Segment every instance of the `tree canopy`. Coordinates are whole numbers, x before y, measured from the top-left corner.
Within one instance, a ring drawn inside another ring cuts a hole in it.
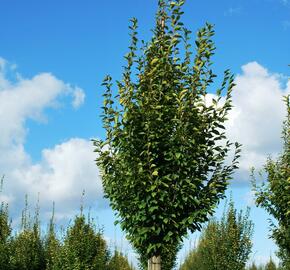
[[[237,165],[240,150],[238,142],[234,146],[235,150],[230,164],[224,162],[233,145],[225,136],[225,123],[229,111],[232,107],[231,94],[234,84],[234,76],[226,69],[221,85],[210,100],[209,92],[212,88],[215,75],[211,67],[215,48],[212,38],[214,34],[213,26],[208,23],[198,31],[195,43],[196,53],[194,57],[191,50],[190,37],[191,33],[180,20],[182,13],[181,8],[185,1],[170,1],[160,0],[152,39],[148,43],[142,42],[140,50],[137,35],[137,19],[131,19],[131,43],[128,53],[125,57],[127,64],[124,69],[122,81],[117,81],[118,93],[114,93],[112,78],[108,75],[103,82],[105,89],[102,119],[106,134],[105,140],[94,140],[97,154],[97,164],[100,168],[105,194],[110,200],[111,207],[118,212],[118,220],[123,230],[127,231],[127,236],[139,253],[148,258],[161,255],[165,247],[179,245],[188,230],[192,231],[199,230],[224,194],[232,174]]]

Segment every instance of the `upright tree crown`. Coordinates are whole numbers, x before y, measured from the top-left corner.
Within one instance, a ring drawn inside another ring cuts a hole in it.
[[[208,89],[216,76],[211,69],[211,61],[215,48],[212,38],[214,34],[213,26],[207,23],[197,34],[195,58],[191,55],[190,32],[180,20],[182,13],[181,8],[185,1],[170,1],[160,0],[152,40],[147,44],[143,44],[138,55],[137,20],[132,18],[130,51],[125,57],[127,61],[122,81],[118,81],[118,95],[113,98],[111,77],[107,76],[104,81],[105,90],[102,120],[106,131],[106,140],[94,140],[98,155],[97,164],[101,170],[105,194],[110,200],[112,208],[118,212],[121,227],[125,230],[134,247],[145,257],[162,254],[165,246],[176,246],[188,230],[194,231],[201,228],[201,224],[206,221],[218,202],[223,196],[231,175],[237,165],[240,150],[237,142],[235,146],[235,153],[231,164],[225,166],[224,161],[232,145],[226,138],[224,124],[231,106],[231,92],[234,86],[233,77],[229,70],[225,71],[222,85],[216,92],[215,98],[208,104]],[[184,48],[184,54],[180,52]]]

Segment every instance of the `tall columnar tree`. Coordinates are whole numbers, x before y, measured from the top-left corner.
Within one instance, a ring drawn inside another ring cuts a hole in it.
[[[190,32],[180,20],[182,14],[181,7],[185,2],[180,0],[174,1],[160,0],[153,36],[149,43],[142,43],[140,54],[138,51],[137,20],[132,18],[130,51],[125,57],[127,61],[122,80],[117,82],[118,94],[114,97],[111,77],[107,76],[102,84],[106,87],[102,119],[106,133],[106,140],[95,140],[97,163],[101,171],[105,194],[110,200],[112,208],[118,212],[120,225],[138,252],[147,259],[160,256],[164,251],[164,247],[179,245],[188,230],[192,231],[199,230],[224,194],[239,157],[239,144],[235,143],[235,150],[230,164],[223,163],[233,145],[225,136],[224,126],[228,113],[232,106],[231,93],[234,86],[234,79],[229,70],[225,70],[223,81],[210,103],[208,93],[216,76],[212,70],[212,58],[215,48],[212,38],[214,34],[213,26],[208,23],[198,31],[196,42],[196,56],[191,55]]]
[[[203,231],[198,244],[196,248],[189,254],[181,268],[181,270],[197,269],[202,270],[218,270],[222,269],[227,270],[244,270],[251,251],[252,245],[251,239],[253,231],[253,223],[249,219],[249,209],[244,215],[242,211],[238,213],[235,209],[233,202],[230,202],[227,210],[220,221],[214,220],[210,221]]]
[[[283,151],[276,161],[269,157],[264,167],[264,170],[268,179],[259,186],[253,180],[253,185],[256,197],[256,203],[267,211],[277,221],[277,225],[271,222],[272,237],[279,248],[278,255],[282,262],[282,266],[286,269],[290,269],[290,100],[290,96],[286,96],[285,100],[287,111],[287,117],[284,122],[282,138],[283,138]]]

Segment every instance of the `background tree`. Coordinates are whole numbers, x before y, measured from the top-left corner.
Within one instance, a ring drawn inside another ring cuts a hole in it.
[[[97,270],[102,269],[106,270],[108,266],[109,258],[109,252],[105,241],[102,236],[102,232],[96,232],[93,226],[90,221],[87,222],[83,214],[79,215],[81,216],[76,216],[72,226],[68,228],[63,244],[60,249],[59,255],[57,257],[53,265],[53,269],[57,270],[62,269],[87,270]]]
[[[181,264],[180,269],[181,270],[185,270],[198,269],[203,270],[204,268],[203,262],[201,260],[198,253],[197,248],[195,248],[189,252],[186,257],[184,262]]]
[[[253,186],[255,193],[257,205],[265,209],[270,215],[274,217],[277,222],[277,226],[271,221],[271,228],[272,234],[271,236],[275,241],[279,248],[278,255],[280,258],[284,269],[290,269],[290,106],[289,95],[285,99],[287,111],[287,119],[284,121],[282,138],[283,138],[283,149],[281,155],[275,160],[269,157],[264,167],[267,179],[259,187],[256,183],[253,174]]]
[[[202,270],[218,270],[222,269],[227,270],[244,270],[251,251],[252,245],[251,239],[253,231],[253,223],[249,219],[249,208],[245,214],[241,211],[238,214],[235,209],[232,200],[220,221],[211,220],[202,232],[197,247],[189,254],[181,268],[181,270],[197,269]]]
[[[54,203],[53,205],[53,213],[49,223],[48,231],[44,242],[45,253],[46,265],[46,270],[53,270],[55,265],[57,261],[58,256],[60,252],[61,244],[57,237],[55,232],[54,215]]]
[[[105,90],[102,120],[106,131],[106,140],[94,140],[98,156],[97,163],[101,171],[105,194],[110,199],[111,207],[117,211],[121,228],[127,232],[127,236],[137,251],[147,259],[161,256],[168,246],[179,245],[188,231],[199,230],[224,194],[233,171],[237,166],[237,159],[239,155],[239,145],[235,143],[235,153],[231,164],[225,166],[224,161],[232,145],[226,138],[224,130],[224,123],[231,108],[231,93],[234,86],[233,77],[229,71],[225,71],[221,87],[217,91],[215,97],[209,105],[207,95],[213,80],[216,76],[211,69],[211,61],[215,48],[212,38],[214,34],[213,25],[207,24],[197,32],[196,54],[193,60],[189,42],[191,32],[185,28],[180,19],[182,14],[181,7],[185,1],[172,1],[160,0],[156,20],[156,24],[151,41],[143,46],[138,56],[137,22],[134,18],[130,27],[132,40],[129,53],[125,57],[127,61],[122,81],[117,82],[119,94],[113,99],[111,76],[107,76],[104,81]]]
[[[10,261],[11,269],[16,270],[41,270],[45,269],[45,257],[44,244],[41,236],[39,218],[39,209],[37,205],[34,218],[34,220],[31,219],[28,210],[27,195],[26,198],[25,208],[23,212],[22,217],[21,231],[15,235],[12,239],[11,244],[11,257]]]
[[[254,262],[246,269],[251,270],[259,270],[255,263]]]
[[[276,265],[273,261],[271,257],[270,260],[265,266],[265,270],[277,270],[277,269]]]
[[[251,270],[265,270],[263,266],[261,265],[257,266],[254,262],[246,269]]]
[[[3,270],[9,270],[10,268],[9,262],[10,258],[11,251],[10,247],[11,235],[11,223],[9,219],[8,206],[8,205],[1,201],[0,202],[0,269]],[[3,176],[0,180],[0,195],[1,195],[4,177]]]
[[[127,258],[120,252],[116,250],[115,250],[114,254],[110,259],[108,266],[108,270],[133,270],[133,266],[132,268],[129,263]]]
[[[53,213],[49,223],[48,229],[45,235],[41,236],[40,231],[39,210],[38,203],[37,205],[34,218],[31,217],[28,207],[28,200],[26,195],[25,203],[25,207],[22,213],[21,231],[16,231],[14,236],[11,235],[12,230],[8,212],[8,204],[0,201],[0,270],[97,270],[135,270],[130,265],[127,258],[121,253],[116,251],[112,257],[111,256],[101,230],[97,230],[93,223],[93,219],[89,217],[86,219],[83,214],[83,206],[81,206],[81,214],[75,217],[72,225],[67,228],[62,240],[58,239],[55,229],[54,218],[54,204],[53,207]],[[2,191],[3,177],[0,180],[0,195]]]

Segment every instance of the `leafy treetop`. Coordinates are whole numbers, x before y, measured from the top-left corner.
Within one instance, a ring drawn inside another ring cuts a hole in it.
[[[105,194],[110,200],[112,208],[118,212],[120,224],[137,250],[146,257],[162,254],[162,247],[178,245],[188,229],[194,231],[201,228],[201,224],[208,219],[208,215],[213,213],[215,206],[223,196],[236,165],[240,150],[238,142],[235,146],[235,151],[232,162],[228,164],[224,163],[232,144],[226,139],[224,123],[232,106],[231,93],[234,86],[234,79],[229,70],[225,71],[221,86],[212,100],[208,103],[208,90],[216,76],[211,69],[215,46],[212,40],[214,33],[213,26],[208,23],[198,31],[196,42],[196,56],[192,56],[189,31],[180,20],[182,13],[181,8],[185,1],[170,1],[160,0],[152,40],[147,44],[142,41],[141,51],[138,55],[137,20],[132,18],[130,51],[125,57],[127,65],[124,69],[122,81],[117,81],[118,93],[114,98],[112,88],[113,84],[110,76],[106,77],[103,83],[105,88],[102,121],[107,134],[105,140],[94,140],[98,156],[97,163],[101,171]],[[179,52],[184,48],[184,54]]]

